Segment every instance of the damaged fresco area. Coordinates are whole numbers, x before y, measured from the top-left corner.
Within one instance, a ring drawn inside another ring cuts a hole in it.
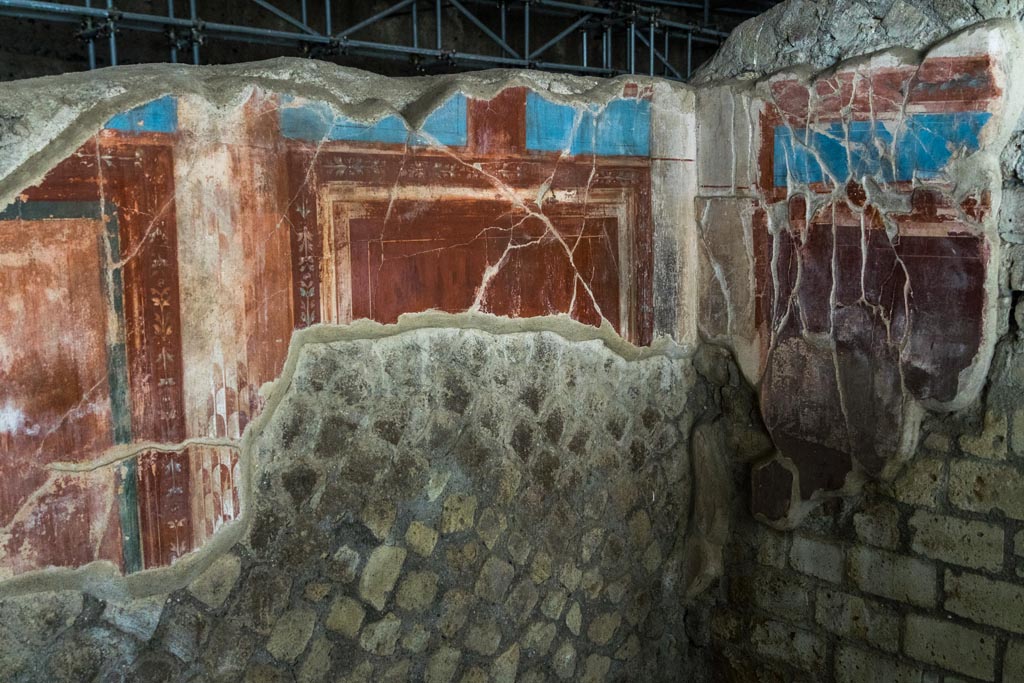
[[[734,349],[747,377],[759,387],[762,417],[779,452],[752,467],[752,511],[762,519],[782,526],[796,522],[822,497],[855,490],[865,479],[891,476],[914,451],[923,410],[954,411],[975,400],[984,382],[995,341],[999,245],[995,218],[1002,184],[997,158],[1019,113],[1018,98],[1008,92],[1017,74],[1011,58],[1020,45],[1019,28],[996,22],[970,30],[938,46],[920,60],[889,52],[867,57],[812,78],[798,72],[781,73],[753,86],[719,86],[698,91],[699,146],[725,141],[733,156],[699,159],[698,231],[701,248],[701,332]]]
[[[682,201],[654,202],[651,189],[693,172],[692,97],[668,86],[624,80],[590,100],[513,84],[476,97],[454,89],[436,100],[414,124],[398,113],[348,113],[320,98],[247,87],[219,102],[197,94],[164,95],[117,115],[0,212],[0,277],[5,284],[0,370],[0,579],[50,567],[76,568],[101,560],[126,574],[172,564],[202,546],[244,511],[242,437],[266,405],[261,387],[279,377],[295,330],[367,319],[392,324],[402,314],[431,310],[486,313],[515,318],[563,314],[591,326],[607,325],[633,344],[648,345],[656,332],[676,332],[680,305],[662,303],[655,322],[655,282],[675,302],[680,263],[674,228],[688,209]],[[691,134],[656,140],[667,119],[688,124]],[[658,266],[653,255],[655,239],[667,247]]]

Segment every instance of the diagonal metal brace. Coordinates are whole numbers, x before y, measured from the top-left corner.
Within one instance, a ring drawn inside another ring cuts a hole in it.
[[[488,27],[458,0],[449,0],[450,4],[458,10],[464,15],[489,38],[510,55],[517,59],[522,59],[521,55],[499,36]]]
[[[257,5],[270,12],[295,27],[311,35],[320,36],[321,34],[300,20],[293,17],[289,14],[278,8],[266,0],[251,0]]]
[[[593,17],[589,13],[582,16],[571,24],[565,29],[559,33],[546,43],[541,46],[527,55],[527,59],[533,59],[549,49],[576,30],[576,29],[590,21]]]
[[[646,46],[651,49],[658,60],[674,74],[676,78],[682,80],[683,78],[679,72],[673,67],[662,53],[651,45],[647,38],[645,38],[642,32],[636,32],[636,37]]]
[[[408,6],[413,4],[416,0],[403,0],[358,23],[337,34],[335,38],[340,39],[344,39],[353,33],[375,23]]]

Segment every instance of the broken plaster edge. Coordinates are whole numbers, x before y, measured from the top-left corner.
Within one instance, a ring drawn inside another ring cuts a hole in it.
[[[498,69],[433,76],[391,77],[311,59],[284,57],[258,62],[200,67],[174,64],[148,64],[116,67],[0,83],[0,119],[16,119],[45,111],[50,118],[48,127],[30,131],[23,139],[12,133],[6,140],[0,137],[0,150],[14,159],[8,169],[0,163],[0,208],[12,203],[23,190],[39,184],[48,172],[98,133],[110,118],[164,96],[198,96],[215,105],[224,105],[258,87],[274,94],[301,97],[329,104],[335,111],[356,121],[370,123],[391,115],[400,116],[414,131],[420,128],[427,117],[457,92],[471,98],[490,99],[509,87],[526,87],[559,104],[602,106],[621,96],[624,83],[647,85],[666,84],[675,91],[693,90],[685,84],[645,75],[621,75],[610,79],[528,70]],[[51,109],[71,102],[84,102],[68,123],[61,127]]]
[[[0,580],[0,598],[52,591],[81,591],[105,600],[117,602],[166,594],[189,585],[215,561],[244,539],[249,529],[254,508],[255,443],[264,432],[290,388],[300,360],[307,346],[364,340],[383,340],[430,330],[452,330],[481,332],[496,336],[550,333],[574,344],[599,343],[610,353],[629,363],[658,358],[689,360],[697,349],[695,345],[681,345],[668,336],[660,336],[648,347],[637,347],[619,336],[606,320],[598,328],[577,322],[565,314],[517,319],[476,312],[448,313],[433,311],[401,315],[397,323],[388,324],[362,319],[347,325],[317,325],[293,331],[284,365],[278,378],[263,385],[261,392],[266,401],[263,410],[247,427],[237,443],[242,474],[239,490],[242,510],[240,516],[219,529],[198,549],[182,557],[171,566],[148,569],[123,576],[109,560],[95,561],[77,568],[49,567]],[[121,459],[112,459],[108,453],[93,469],[114,464],[135,454],[135,444]],[[182,450],[182,444],[159,444],[157,450],[169,451]]]
[[[840,72],[892,62],[918,67],[934,53],[940,54],[958,42],[972,45],[971,36],[977,33],[998,34],[1003,44],[1001,67],[1004,111],[997,118],[997,125],[986,127],[982,146],[968,158],[973,161],[969,170],[972,179],[983,174],[992,174],[992,210],[982,223],[982,229],[993,248],[990,258],[993,263],[999,263],[1001,253],[998,223],[1002,189],[998,155],[1008,144],[1024,110],[1024,86],[1015,84],[1024,82],[1024,60],[1012,59],[1015,54],[1024,54],[1024,24],[1014,19],[998,18],[973,23],[921,49],[890,47],[849,57],[820,70],[805,63],[788,66],[766,74],[747,78],[737,77],[706,80],[695,83],[690,88],[695,93],[696,125],[702,126],[701,93],[725,89],[734,97],[745,101],[745,107],[755,111],[759,108],[758,101],[775,102],[770,89],[771,83],[780,80],[794,80],[807,88]],[[985,325],[982,344],[970,365],[960,373],[958,394],[949,401],[923,400],[924,407],[933,412],[957,411],[971,405],[978,397],[985,383],[995,345],[1000,338],[995,321],[998,311],[998,294],[996,276],[991,273],[985,287],[989,295],[984,313]],[[737,341],[725,335],[709,335],[699,332],[699,342],[711,344],[728,350],[744,372],[744,376],[755,390],[759,390],[763,377],[764,363],[757,367],[744,362],[746,349],[736,348],[744,345],[757,347],[757,332],[752,340]],[[749,197],[769,205],[761,193],[751,193]],[[708,198],[728,196],[712,194]],[[830,194],[822,202],[834,199]]]
[[[757,84],[783,74],[802,75],[813,77],[829,76],[836,72],[885,55],[895,55],[905,60],[919,61],[937,49],[945,47],[954,39],[962,39],[972,32],[979,29],[989,30],[1001,26],[1021,34],[1024,22],[1011,17],[995,17],[978,21],[961,27],[939,39],[916,48],[897,45],[881,47],[859,54],[849,56],[824,67],[816,67],[803,61],[779,67],[769,71],[759,71],[756,64],[752,65],[754,71],[744,71],[731,76],[707,75],[704,68],[712,65],[719,52],[735,40],[742,40],[745,34],[752,30],[748,25],[757,29],[758,37],[765,26],[772,30],[775,25],[765,21],[768,15],[780,7],[781,3],[758,16],[751,18],[737,26],[715,54],[695,71],[691,87],[697,90],[707,87],[730,85],[749,85]]]
[[[991,52],[993,40],[1001,43],[997,65],[1002,109],[985,128],[980,148],[965,158],[954,162],[958,167],[953,191],[959,198],[976,187],[987,186],[991,193],[991,211],[979,224],[980,232],[987,240],[990,250],[985,284],[986,300],[983,306],[981,338],[978,349],[968,365],[958,373],[955,396],[947,400],[909,397],[903,406],[903,425],[896,450],[877,475],[868,475],[855,457],[841,488],[833,491],[817,490],[806,501],[800,496],[798,468],[778,448],[753,463],[776,460],[793,475],[790,498],[794,503],[784,518],[772,520],[759,513],[752,514],[756,520],[778,530],[793,530],[826,500],[857,495],[869,480],[891,481],[915,458],[922,424],[926,415],[956,412],[977,403],[987,384],[996,347],[1006,333],[1000,330],[1000,281],[1003,265],[1003,240],[998,231],[999,217],[1002,207],[1003,176],[999,159],[1024,114],[1024,72],[1024,60],[1014,57],[1024,53],[1024,24],[1014,19],[993,19],[972,24],[920,50],[891,47],[848,58],[823,69],[815,69],[805,64],[786,67],[759,77],[708,80],[694,86],[698,93],[704,89],[721,88],[747,100],[747,106],[753,107],[759,99],[768,102],[775,101],[769,87],[777,80],[794,80],[808,88],[839,73],[893,62],[918,67],[932,55],[941,55],[958,43],[967,46],[978,45],[977,35],[987,35],[989,44],[980,51]],[[701,335],[701,341],[726,349],[744,370],[736,338]],[[763,363],[755,377],[743,372],[759,397],[764,375]],[[838,186],[828,200],[843,190]],[[767,205],[763,195],[758,199]]]

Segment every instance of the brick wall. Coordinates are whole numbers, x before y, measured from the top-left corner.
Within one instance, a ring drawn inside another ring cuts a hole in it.
[[[976,681],[1024,682],[1024,410],[1017,409],[1024,372],[1024,343],[1012,329],[997,351],[984,403],[961,414],[933,418],[926,424],[915,457],[892,483],[871,486],[859,499],[829,501],[794,531],[780,532],[751,521],[748,513],[738,511],[739,527],[726,559],[726,574],[715,595],[704,604],[703,619],[694,619],[693,637],[710,651],[711,681],[777,681],[933,683]]]

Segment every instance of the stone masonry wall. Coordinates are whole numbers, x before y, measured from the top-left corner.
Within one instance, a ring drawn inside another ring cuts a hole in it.
[[[0,679],[7,681],[424,681],[675,680],[691,665],[681,606],[687,593],[701,589],[719,568],[728,496],[724,433],[739,434],[742,415],[722,415],[720,384],[742,392],[738,371],[724,354],[708,348],[694,356],[673,344],[642,352],[580,325],[542,319],[531,332],[491,320],[449,316],[398,329],[366,324],[345,331],[313,330],[295,345],[283,381],[287,388],[252,438],[253,518],[248,534],[183,589],[142,597],[94,597],[95,591],[32,594],[0,600]]]
[[[8,305],[9,329],[41,344],[46,362],[4,360],[29,344],[0,344],[0,360],[23,374],[5,384],[40,402],[38,418],[2,403],[7,495],[0,611],[0,681],[52,681],[779,681],[960,683],[1024,680],[1024,236],[1019,219],[1024,193],[1018,81],[1020,26],[1002,21],[977,26],[919,56],[893,50],[813,76],[798,68],[752,85],[732,82],[694,90],[634,79],[605,82],[493,73],[454,81],[394,82],[378,100],[379,80],[287,62],[213,72],[141,70],[6,89],[0,110],[1,244],[25,305]],[[746,27],[702,76],[754,76],[802,61],[821,67],[892,43],[924,2],[850,2],[893,19],[876,41],[832,45],[794,18],[827,20],[820,3],[792,2]],[[999,12],[957,2],[933,3],[945,29],[913,44],[918,47]],[[29,115],[40,97],[69,103],[49,118]],[[497,252],[480,234],[500,233]]]
[[[987,394],[987,407],[926,421],[923,441],[912,463],[890,484],[873,486],[859,499],[829,502],[792,532],[782,532],[748,521],[741,523],[726,554],[726,578],[718,588],[719,605],[707,607],[704,636],[715,681],[957,682],[964,681],[1024,682],[1024,425],[1019,398],[1024,378],[1024,345],[1017,330],[1000,345]]]

